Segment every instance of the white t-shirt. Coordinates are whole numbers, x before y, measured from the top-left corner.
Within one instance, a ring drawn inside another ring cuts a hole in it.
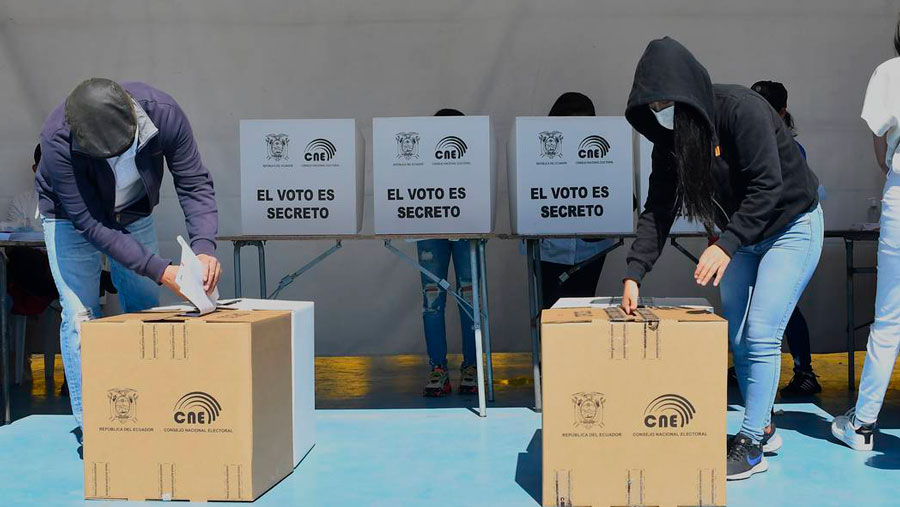
[[[900,168],[900,153],[897,148],[900,143],[900,87],[900,57],[896,57],[885,62],[877,67],[870,79],[865,98],[861,116],[866,122],[873,133],[878,137],[887,135],[887,149],[885,162],[892,172]]]
[[[136,131],[134,141],[129,149],[121,155],[117,157],[111,157],[107,159],[110,166],[114,171],[116,184],[115,211],[120,211],[142,198],[145,193],[145,189],[136,165],[135,159],[137,154],[138,142],[138,135]]]

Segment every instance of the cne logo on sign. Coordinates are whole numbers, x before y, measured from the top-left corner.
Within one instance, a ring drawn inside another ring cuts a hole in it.
[[[681,428],[689,425],[696,413],[696,410],[690,401],[685,397],[675,394],[666,394],[658,397],[649,403],[644,413],[644,425],[649,428]]]
[[[590,135],[583,139],[579,146],[578,153],[578,157],[582,159],[598,159],[606,157],[610,150],[610,144],[606,139],[598,135]]]
[[[217,419],[222,409],[218,401],[211,395],[204,392],[196,391],[185,394],[179,399],[174,408],[173,418],[175,423],[180,424],[211,424]]]
[[[304,151],[304,160],[308,162],[327,162],[333,159],[337,151],[335,145],[329,140],[322,138],[318,138],[309,142]]]
[[[440,140],[435,147],[435,158],[439,160],[457,160],[463,158],[468,149],[467,145],[461,138],[454,136],[447,136]]]

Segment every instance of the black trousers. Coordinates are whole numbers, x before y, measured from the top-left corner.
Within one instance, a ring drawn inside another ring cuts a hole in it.
[[[570,270],[574,266],[549,262],[541,261],[541,273],[543,309],[549,308],[561,297],[591,297],[595,295],[596,289],[605,260],[605,254],[578,270],[564,282],[560,283],[559,276]]]
[[[794,361],[794,372],[812,372],[810,337],[807,323],[799,308],[800,307],[796,307],[785,329],[784,338],[788,344],[789,349]]]

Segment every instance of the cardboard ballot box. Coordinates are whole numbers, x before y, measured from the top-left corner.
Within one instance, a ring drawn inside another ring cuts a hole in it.
[[[666,507],[725,505],[727,322],[703,310],[671,308],[641,308],[637,316],[626,316],[619,308],[554,308],[542,314],[543,420],[543,506],[580,506],[603,507],[639,505]]]
[[[277,235],[349,235],[358,233],[361,228],[364,197],[364,146],[353,119],[290,119],[286,120],[240,120],[241,183],[242,234]]]
[[[87,322],[82,325],[83,412],[85,498],[94,499],[225,501],[253,501],[292,471],[291,313],[276,311],[218,311],[199,318],[183,317],[177,312],[128,314]]]
[[[639,165],[640,169],[639,174],[640,178],[639,185],[640,192],[639,205],[639,212],[643,211],[649,192],[649,178],[652,171],[652,158],[653,144],[643,136],[639,134]],[[681,233],[706,233],[702,224],[685,219],[687,218],[677,217],[670,231],[672,234]]]
[[[515,122],[508,146],[508,171],[511,225],[514,233],[542,235],[561,234],[598,234],[631,233],[634,229],[633,194],[634,187],[633,132],[625,117],[518,117]]]
[[[375,234],[463,234],[488,233],[492,231],[494,219],[496,175],[493,160],[493,145],[490,119],[486,116],[375,118],[373,122],[373,162],[374,228]]]
[[[658,307],[677,307],[691,309],[703,310],[709,312],[714,312],[714,308],[710,302],[704,298],[649,297],[639,297],[639,306]],[[583,297],[561,298],[552,305],[551,309],[566,308],[595,307],[614,307],[621,306],[622,296],[610,297]]]

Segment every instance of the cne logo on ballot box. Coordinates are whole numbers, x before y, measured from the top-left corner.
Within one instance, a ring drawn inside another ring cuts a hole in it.
[[[324,120],[241,120],[241,185],[242,233],[247,234],[280,235],[323,235],[355,234],[361,229],[364,182],[363,143],[353,119],[328,119]]]
[[[510,210],[513,232],[520,234],[550,235],[557,234],[612,234],[634,232],[633,198],[634,174],[632,130],[624,117],[521,117],[516,119],[508,147],[510,203]]]
[[[495,194],[495,177],[490,120],[485,116],[455,116],[448,117],[377,118],[373,120],[373,171],[375,232],[379,234],[473,234],[490,232],[493,226]]]

